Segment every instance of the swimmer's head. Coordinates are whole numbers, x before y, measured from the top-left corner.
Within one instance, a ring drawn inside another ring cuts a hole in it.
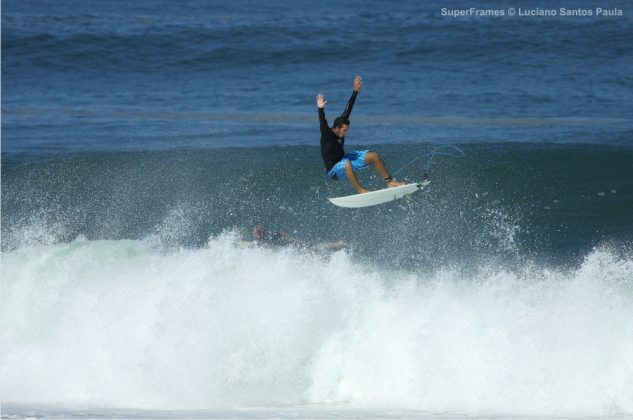
[[[260,224],[258,224],[253,228],[252,233],[254,239],[257,240],[263,240],[265,239],[266,231],[264,226]]]

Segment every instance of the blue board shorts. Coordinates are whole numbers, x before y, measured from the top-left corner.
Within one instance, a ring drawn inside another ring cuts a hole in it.
[[[331,179],[346,180],[345,168],[347,161],[351,161],[352,169],[355,173],[359,170],[367,168],[369,166],[365,160],[366,154],[371,150],[362,150],[360,151],[354,151],[350,153],[344,155],[343,159],[342,159],[333,166],[327,174]]]

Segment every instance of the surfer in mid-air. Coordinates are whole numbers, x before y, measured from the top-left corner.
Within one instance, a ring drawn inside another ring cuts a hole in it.
[[[344,153],[344,142],[350,126],[349,117],[358,93],[362,86],[362,80],[360,76],[356,76],[354,82],[354,91],[342,114],[334,120],[333,126],[330,128],[325,117],[324,107],[327,102],[322,94],[318,94],[317,103],[321,135],[320,143],[322,156],[326,169],[327,175],[334,180],[341,180],[347,178],[358,193],[369,192],[359,184],[355,172],[373,165],[385,181],[388,187],[404,186],[404,182],[393,180],[377,152],[369,150],[354,151],[348,154]]]

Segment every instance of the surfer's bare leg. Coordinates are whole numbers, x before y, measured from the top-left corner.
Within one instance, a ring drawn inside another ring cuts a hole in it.
[[[378,153],[373,151],[369,151],[365,156],[365,162],[368,164],[373,164],[378,172],[386,181],[389,187],[394,187],[404,185],[404,182],[398,181],[393,180],[387,170]]]
[[[355,189],[356,189],[358,193],[364,193],[369,191],[365,189],[360,185],[360,184],[352,168],[352,163],[348,160],[345,165],[345,173],[347,178]]]

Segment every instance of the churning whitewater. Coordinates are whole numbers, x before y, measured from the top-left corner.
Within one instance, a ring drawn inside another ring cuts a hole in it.
[[[377,407],[479,413],[568,414],[618,414],[633,413],[633,258],[607,249],[595,249],[574,269],[544,268],[528,264],[512,270],[486,265],[445,268],[427,272],[386,270],[355,262],[351,250],[322,255],[294,249],[242,248],[237,233],[226,231],[201,248],[164,250],[152,240],[89,240],[80,237],[68,243],[24,247],[3,253],[1,310],[3,401],[148,408],[202,408],[324,404],[351,407]]]

